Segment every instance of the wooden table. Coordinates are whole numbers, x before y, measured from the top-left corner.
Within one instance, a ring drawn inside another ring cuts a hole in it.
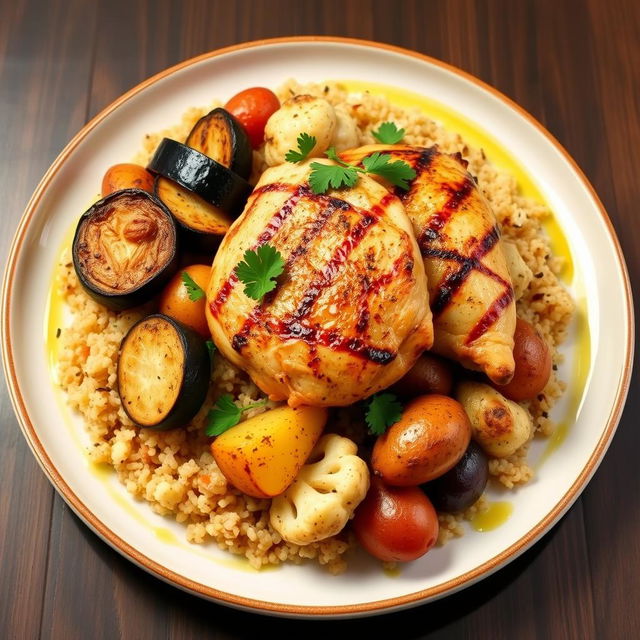
[[[337,0],[219,1],[51,0],[0,0],[0,243],[4,255],[30,193],[63,146],[84,123],[122,93],[154,73],[191,56],[242,41],[286,35],[321,34],[349,36],[387,42],[424,52],[460,67],[498,88],[534,115],[565,145],[597,189],[616,227],[636,286],[640,279],[640,214],[638,209],[640,149],[640,4],[635,0],[575,0],[415,1]],[[64,504],[41,472],[18,427],[4,387],[0,397],[0,638],[233,638],[247,638],[257,631],[307,637],[376,637],[382,622],[392,624],[396,638],[631,638],[640,635],[640,479],[638,463],[640,405],[636,377],[618,433],[599,471],[566,517],[533,549],[491,578],[449,599],[385,618],[323,624],[262,618],[204,602],[158,581],[130,564],[98,539]]]

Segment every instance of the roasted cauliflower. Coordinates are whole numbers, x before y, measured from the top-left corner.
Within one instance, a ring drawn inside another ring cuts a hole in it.
[[[283,103],[279,110],[273,113],[267,122],[265,129],[265,161],[271,167],[280,165],[284,163],[287,152],[298,147],[297,137],[302,133],[306,133],[316,138],[316,143],[308,157],[320,157],[330,145],[333,138],[337,120],[335,110],[328,101],[308,95],[296,95]]]
[[[314,449],[307,464],[303,466],[293,484],[282,494],[273,499],[270,511],[270,523],[286,541],[300,545],[305,545],[322,540],[340,532],[352,515],[356,507],[365,497],[369,487],[369,473],[366,463],[356,455],[357,447],[350,439],[334,434],[324,435]]]

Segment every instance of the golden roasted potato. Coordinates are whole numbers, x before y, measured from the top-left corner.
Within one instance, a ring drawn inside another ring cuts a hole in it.
[[[470,420],[472,427],[472,437],[483,449],[488,454],[497,457],[508,457],[529,440],[532,432],[532,425],[531,420],[526,410],[515,403],[502,396],[496,389],[486,384],[471,382],[464,382],[458,386],[456,396],[464,408]]]
[[[259,498],[273,497],[285,491],[292,482],[305,462],[321,434],[327,419],[327,410],[323,408],[307,407],[290,408],[285,406],[267,411],[243,422],[217,437],[210,448],[219,468],[230,483],[245,494]]]
[[[400,420],[389,428],[385,434],[379,437],[374,446],[372,457],[372,465],[374,472],[388,484],[396,486],[414,486],[430,481],[451,469],[461,458],[466,450],[471,438],[471,426],[463,408],[458,401],[446,396],[434,394],[416,398],[407,405]]]

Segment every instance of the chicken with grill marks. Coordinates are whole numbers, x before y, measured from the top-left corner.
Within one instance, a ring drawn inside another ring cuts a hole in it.
[[[275,401],[287,400],[290,405],[343,406],[353,403],[391,385],[409,370],[421,353],[433,343],[432,317],[429,309],[426,278],[410,223],[400,199],[365,175],[351,188],[314,195],[309,186],[310,161],[298,165],[287,164],[265,170],[241,215],[224,238],[214,260],[207,295],[207,319],[215,343],[226,358],[249,373],[254,382]],[[234,273],[245,251],[267,243],[278,249],[286,264],[275,289],[258,302],[246,296],[243,284]]]
[[[393,160],[402,160],[412,166],[417,174],[407,191],[398,191],[412,224],[424,262],[427,277],[435,334],[434,351],[458,361],[466,367],[483,371],[496,384],[507,384],[514,374],[513,339],[516,318],[513,288],[501,244],[500,233],[494,213],[472,177],[466,170],[466,164],[459,154],[451,155],[442,153],[435,147],[425,148],[402,145],[370,145],[340,153],[340,157],[346,162],[357,164],[374,152],[390,153]]]

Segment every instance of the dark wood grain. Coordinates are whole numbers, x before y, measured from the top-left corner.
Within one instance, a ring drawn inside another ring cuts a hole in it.
[[[51,3],[44,21],[42,2],[18,2],[0,4],[0,191],[2,198],[0,221],[0,241],[4,258],[17,223],[29,197],[46,169],[69,139],[85,123],[91,64],[93,8],[80,2]],[[0,401],[0,562],[0,638],[36,638],[40,628],[46,580],[53,490],[38,466],[19,430],[4,385]]]
[[[0,243],[6,256],[10,236],[32,189],[57,152],[79,127],[123,92],[159,70],[196,54],[245,40],[286,35],[323,34],[368,38],[411,48],[452,63],[492,84],[531,112],[568,148],[595,186],[611,216],[627,256],[635,293],[640,279],[640,229],[637,208],[640,149],[640,7],[635,0],[420,1],[397,3],[371,0],[307,2],[293,0],[199,1],[160,1],[104,0],[97,2],[0,0],[0,188],[4,204],[0,224]],[[256,633],[298,635],[310,638],[369,636],[380,637],[381,622],[375,619],[326,623],[280,620],[238,612],[194,598],[152,578],[120,557],[86,528],[53,492],[21,437],[4,388],[0,400],[0,638],[246,638]],[[431,605],[385,617],[384,624],[401,638],[633,638],[640,631],[640,501],[640,481],[634,454],[640,445],[636,376],[619,431],[602,466],[576,505],[543,541],[504,570],[461,593]]]

